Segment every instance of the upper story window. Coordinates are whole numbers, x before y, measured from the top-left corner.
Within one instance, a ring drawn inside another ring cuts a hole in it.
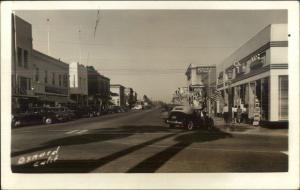
[[[45,73],[45,77],[44,80],[47,85],[48,81],[48,71],[46,69]]]
[[[63,85],[62,84],[62,79],[60,74],[59,76],[59,86]]]
[[[68,75],[66,74],[64,74],[63,81],[63,85],[64,87],[68,87]]]
[[[28,68],[28,51],[26,50],[24,50],[24,68]]]
[[[36,68],[36,70],[35,81],[38,82],[39,80],[39,68]]]
[[[23,65],[22,62],[23,62],[22,57],[22,48],[18,47],[17,50],[17,58],[18,66],[22,66]]]
[[[55,85],[55,73],[53,71],[52,76],[52,84]]]

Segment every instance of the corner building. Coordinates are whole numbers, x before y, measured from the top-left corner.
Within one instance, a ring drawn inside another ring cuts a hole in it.
[[[260,120],[263,122],[288,122],[288,39],[287,24],[270,24],[258,33],[217,66],[217,90],[221,91],[221,96],[217,103],[217,112],[220,114],[225,103],[230,107],[236,106],[247,107],[248,119],[253,120],[254,115],[257,111],[260,115]]]

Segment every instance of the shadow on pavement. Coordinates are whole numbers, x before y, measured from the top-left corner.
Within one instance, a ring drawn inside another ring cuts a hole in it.
[[[12,168],[12,172],[21,173],[81,173],[90,172],[97,168],[106,164],[121,157],[150,145],[173,136],[177,134],[174,134],[176,133],[170,134],[159,137],[131,147],[117,152],[107,156],[98,159],[88,160],[57,160],[56,162],[40,167],[34,167],[32,163],[21,165],[12,165],[11,170]]]
[[[178,153],[192,144],[195,143],[218,140],[218,139],[225,138],[231,138],[232,136],[231,134],[223,132],[217,129],[215,129],[212,131],[204,133],[203,131],[198,131],[200,130],[187,134],[181,135],[175,138],[176,139],[174,140],[179,142],[158,153],[146,159],[127,171],[129,173],[151,173],[156,171],[157,170],[169,160],[173,157]]]
[[[126,126],[122,126],[115,128],[108,128],[96,129],[92,130],[89,134],[76,135],[72,136],[67,136],[65,137],[52,140],[40,145],[40,146],[25,150],[10,153],[12,157],[43,150],[45,149],[54,148],[58,146],[63,146],[76,145],[87,144],[91,143],[117,139],[124,138],[128,137],[135,134],[144,133],[151,133],[168,132],[169,130],[160,126],[154,126],[146,125],[138,126],[140,125],[135,126],[131,126],[125,125]]]

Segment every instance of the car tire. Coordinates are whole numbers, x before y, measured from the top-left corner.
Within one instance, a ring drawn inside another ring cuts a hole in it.
[[[187,129],[190,131],[194,130],[194,123],[192,121],[188,121],[187,124]]]
[[[21,124],[21,122],[15,121],[12,123],[12,127],[15,128],[19,127]],[[18,123],[19,123],[19,124],[18,125]]]
[[[52,118],[45,118],[44,123],[48,125],[48,124],[52,124],[53,122]]]
[[[213,129],[214,127],[214,120],[211,118],[210,117],[209,124],[209,129]]]

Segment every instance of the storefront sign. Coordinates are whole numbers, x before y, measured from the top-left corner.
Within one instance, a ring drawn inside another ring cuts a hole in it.
[[[208,73],[210,69],[211,68],[199,67],[197,69],[197,74],[199,74]]]
[[[250,69],[252,70],[257,69],[262,67],[264,63],[264,59],[263,59],[262,55],[258,54],[253,56],[252,56],[250,60]]]
[[[256,98],[255,101],[254,116],[253,120],[253,124],[254,126],[258,126],[259,124],[259,122],[261,118],[261,113],[259,100]]]
[[[67,95],[68,95],[68,89],[57,88],[57,87],[46,86],[45,88],[45,92],[58,94]]]

